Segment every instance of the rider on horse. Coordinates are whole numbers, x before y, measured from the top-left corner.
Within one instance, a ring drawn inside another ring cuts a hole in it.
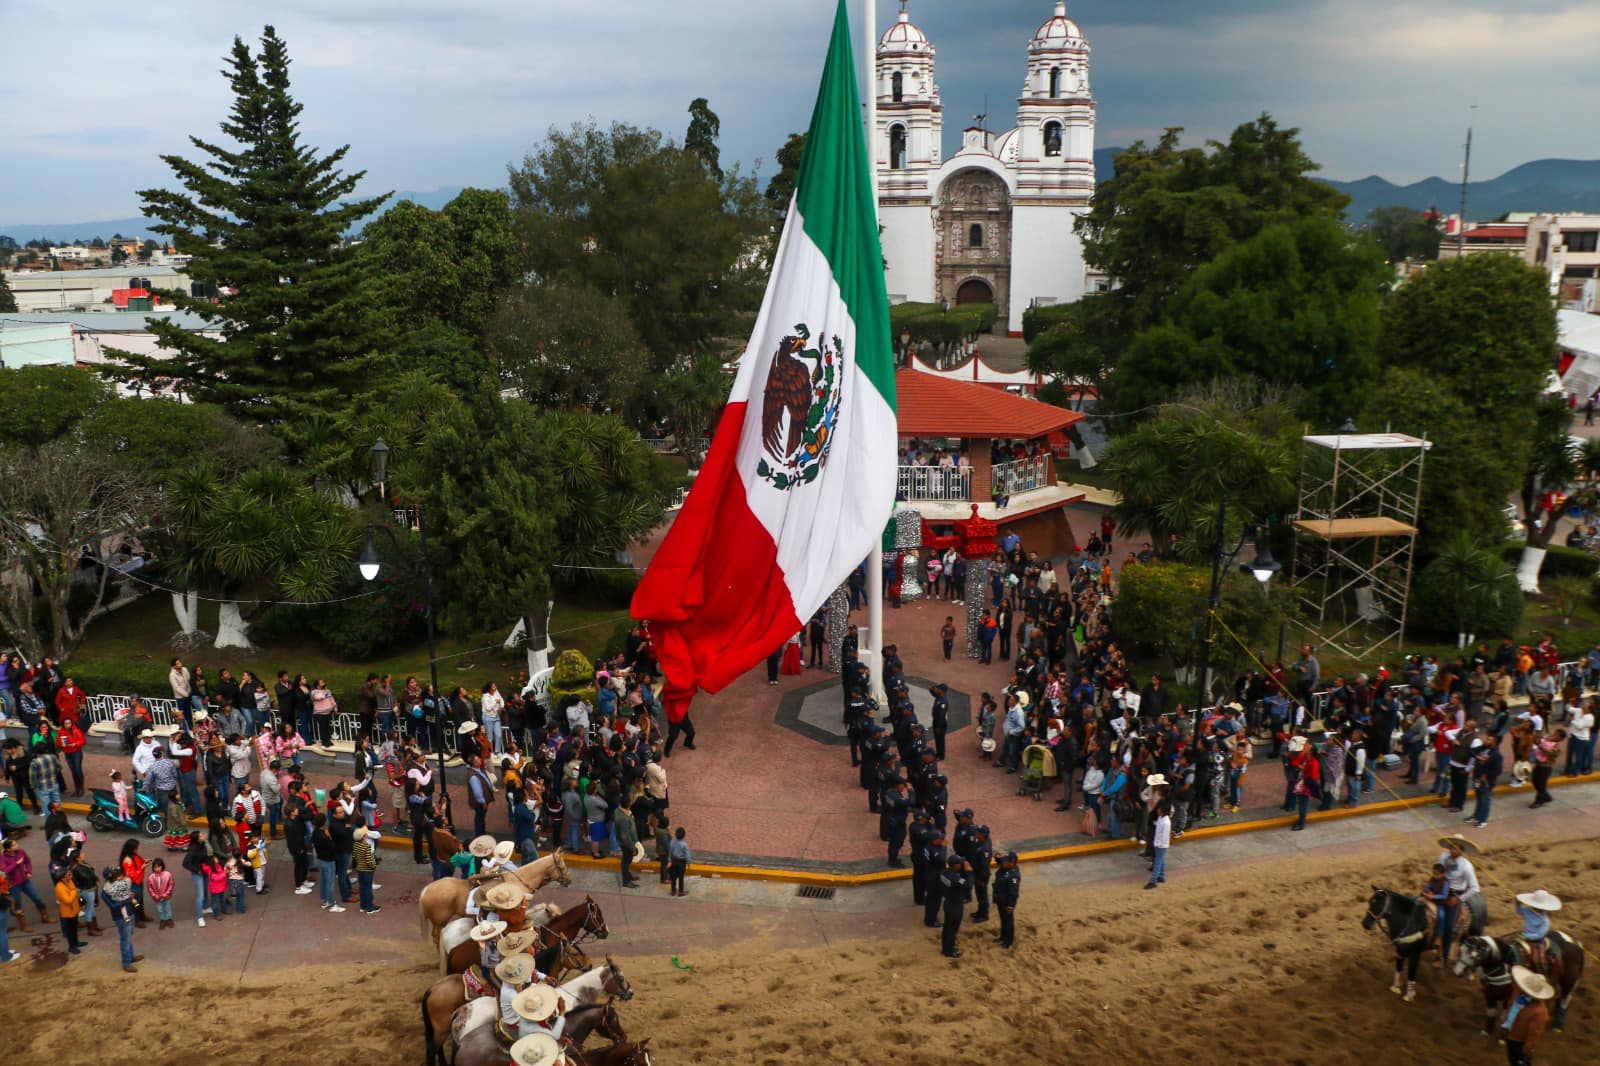
[[[1545,975],[1552,975],[1553,964],[1559,960],[1559,952],[1548,952],[1548,939],[1551,929],[1550,915],[1560,910],[1562,905],[1560,899],[1543,889],[1533,892],[1516,895],[1516,911],[1523,919],[1523,927],[1519,940],[1530,969]]]
[[[1473,863],[1467,856],[1479,852],[1478,844],[1469,839],[1458,834],[1437,839],[1442,851],[1437,861],[1443,867],[1451,900],[1458,906],[1464,904],[1469,915],[1468,935],[1480,935],[1487,924],[1486,904],[1480,888]],[[1448,939],[1442,945],[1442,958],[1448,955]],[[1455,916],[1452,912],[1449,916],[1452,932]]]

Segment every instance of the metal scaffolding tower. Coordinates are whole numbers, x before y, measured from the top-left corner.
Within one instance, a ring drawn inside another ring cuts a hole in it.
[[[1363,658],[1392,641],[1401,642],[1412,574],[1424,460],[1431,442],[1402,434],[1343,434],[1303,437],[1292,580],[1302,611],[1302,621],[1320,643],[1353,658]]]

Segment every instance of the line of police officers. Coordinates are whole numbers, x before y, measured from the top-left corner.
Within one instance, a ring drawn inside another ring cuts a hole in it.
[[[888,725],[877,721],[878,703],[869,696],[870,672],[859,660],[859,635],[852,624],[843,642],[844,723],[850,742],[852,765],[860,768],[860,784],[868,793],[868,812],[879,814],[880,838],[887,843],[888,866],[903,869],[900,853],[910,839],[914,903],[924,906],[924,923],[930,927],[942,926],[942,953],[949,958],[961,957],[956,943],[966,904],[977,898],[974,922],[988,921],[993,875],[993,903],[1000,916],[1000,932],[994,941],[1009,949],[1015,940],[1014,911],[1021,891],[1016,852],[995,857],[988,826],[975,825],[972,809],[957,811],[953,839],[947,838],[948,778],[939,772],[948,724],[948,685],[933,685],[933,741],[930,745],[912,704],[902,662],[893,643],[883,648],[885,693],[889,704]]]

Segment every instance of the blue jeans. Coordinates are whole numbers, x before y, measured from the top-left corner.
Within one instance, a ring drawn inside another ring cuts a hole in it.
[[[13,894],[24,896],[31,899],[43,920],[46,912],[45,905],[29,879],[12,885]]]
[[[195,892],[196,919],[203,919],[208,902],[207,882],[205,876],[201,874],[192,874],[192,879]]]
[[[335,893],[336,865],[333,860],[323,860],[319,858],[315,861],[319,872],[318,882],[320,901],[330,907],[339,904]]]
[[[335,864],[338,893],[341,902],[349,902],[350,898],[348,877],[350,868],[351,854],[340,851],[336,853]]]
[[[5,952],[0,957],[0,961],[9,961],[16,957],[16,953],[9,951],[9,932],[10,912],[8,908],[0,908],[0,952]]]
[[[1435,779],[1432,789],[1433,794],[1440,796],[1448,795],[1450,788],[1450,777],[1448,771],[1448,760],[1436,756]]]
[[[1017,769],[1020,764],[1020,760],[1023,748],[1023,737],[1019,735],[1007,735],[1004,739],[1004,746],[1002,758],[1008,769]]]
[[[395,727],[396,715],[394,711],[381,711],[377,713],[378,728],[381,736],[386,737],[394,732]]]
[[[485,718],[484,725],[493,753],[499,753],[503,751],[503,728],[501,719],[497,717]]]
[[[213,915],[219,917],[231,913],[228,897],[228,893],[225,889],[219,892],[215,891],[210,893],[211,904]]]
[[[587,827],[581,822],[575,821],[569,818],[566,827],[567,852],[576,854],[580,849],[580,838],[582,831]]]
[[[1568,775],[1592,773],[1595,742],[1595,738],[1592,734],[1588,740],[1580,740],[1569,738],[1565,772]]]
[[[1474,822],[1485,822],[1489,820],[1492,802],[1492,789],[1478,784],[1475,788],[1476,801],[1472,817]]]
[[[133,964],[134,954],[132,939],[133,924],[131,920],[124,919],[120,910],[113,910],[113,918],[118,932],[121,962],[122,966],[129,966]]]
[[[315,742],[315,736],[312,726],[312,717],[310,711],[302,711],[297,716],[296,726],[302,742],[309,745]],[[297,756],[295,765],[299,765]]]
[[[50,810],[50,806],[52,802],[58,803],[61,802],[61,792],[57,789],[49,789],[36,792],[37,798],[40,808],[44,813],[48,814]]]
[[[1350,802],[1352,806],[1358,806],[1363,787],[1364,775],[1358,774],[1347,775]]]
[[[1230,766],[1227,779],[1227,798],[1230,806],[1239,806],[1240,798],[1242,772],[1240,768]]]
[[[180,771],[178,776],[180,796],[187,812],[191,815],[199,815],[204,809],[197,789],[195,772],[193,770],[185,772]]]
[[[245,881],[229,881],[229,892],[232,896],[233,904],[240,914],[246,913],[247,909],[245,897]]]
[[[276,837],[282,815],[282,801],[266,804],[269,826],[269,837]]]
[[[373,894],[373,872],[367,871],[357,871],[357,877],[359,889],[360,907],[362,911],[370,911],[376,909]]]
[[[1152,883],[1161,883],[1165,881],[1166,857],[1168,848],[1156,846],[1153,850],[1153,862],[1150,879]]]
[[[1105,823],[1108,834],[1114,839],[1119,839],[1122,834],[1122,826],[1116,803],[1114,799],[1107,803],[1106,819]]]

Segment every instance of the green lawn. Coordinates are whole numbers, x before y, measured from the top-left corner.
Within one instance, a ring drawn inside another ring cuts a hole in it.
[[[177,629],[167,596],[150,595],[93,623],[87,640],[65,666],[89,693],[167,695],[167,665],[176,654],[168,642]],[[270,680],[279,669],[325,678],[341,699],[357,690],[368,672],[416,675],[426,683],[428,664],[425,641],[387,653],[370,662],[344,662],[331,657],[311,634],[300,632],[268,642],[258,639],[259,650],[251,653],[222,652],[207,645],[181,654],[188,666],[203,665],[214,680],[220,668],[250,669]],[[499,646],[511,627],[501,632],[476,634],[460,638],[441,635],[438,642],[440,685],[447,689],[459,683],[475,689],[488,679],[502,679],[526,666],[525,652],[520,646],[509,651]],[[557,649],[577,648],[591,658],[599,656],[616,627],[628,620],[628,610],[608,604],[562,603],[559,598],[550,624]],[[217,604],[202,604],[200,626],[209,632],[216,632]]]

